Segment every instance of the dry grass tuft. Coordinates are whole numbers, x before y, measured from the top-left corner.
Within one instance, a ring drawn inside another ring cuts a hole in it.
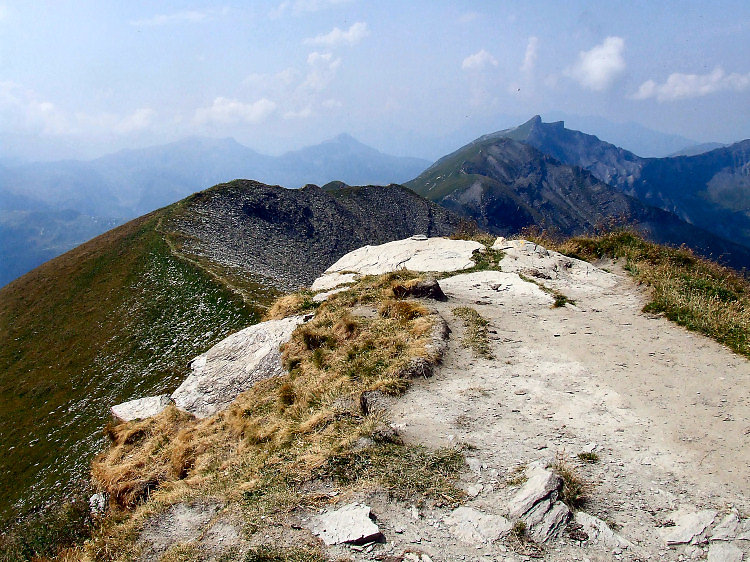
[[[122,508],[131,508],[148,499],[149,495],[160,486],[163,481],[184,478],[192,466],[193,454],[191,447],[192,434],[191,429],[196,423],[192,416],[180,411],[172,405],[156,417],[108,427],[107,432],[111,442],[111,447],[92,462],[92,476],[102,490],[108,493],[113,503]]]
[[[588,493],[586,484],[566,458],[564,450],[557,453],[554,463],[549,467],[563,479],[563,487],[561,493],[561,500],[572,509],[581,509],[586,502]]]
[[[312,300],[313,294],[308,290],[303,290],[298,292],[280,297],[274,302],[263,317],[263,321],[279,319],[311,311],[317,308],[318,304]]]

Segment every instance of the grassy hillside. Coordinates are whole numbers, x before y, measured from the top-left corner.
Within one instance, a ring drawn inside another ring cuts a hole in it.
[[[163,218],[179,209],[172,207],[146,216],[111,231],[42,266],[0,290],[0,490],[0,514],[3,519],[61,496],[88,478],[88,465],[93,452],[103,445],[101,429],[109,418],[108,407],[129,399],[173,390],[187,373],[188,361],[228,334],[257,320],[253,309],[194,264],[175,256],[158,227]]]
[[[241,180],[206,190],[109,232],[51,261],[0,290],[0,490],[0,520],[60,498],[88,479],[88,462],[103,445],[102,427],[109,421],[109,407],[119,402],[174,390],[188,374],[188,362],[229,334],[257,321],[280,290],[305,286],[343,254],[367,244],[382,243],[420,233],[448,236],[463,223],[460,218],[400,186],[348,188],[331,195],[316,187],[293,190]]]

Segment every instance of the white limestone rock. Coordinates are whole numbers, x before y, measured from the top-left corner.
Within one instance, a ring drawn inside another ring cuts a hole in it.
[[[376,246],[364,246],[345,255],[325,271],[323,275],[316,279],[311,288],[315,291],[328,290],[340,284],[353,281],[353,274],[368,275],[377,275],[401,269],[425,272],[452,272],[474,267],[472,256],[475,251],[483,250],[484,246],[478,242],[440,238],[413,237],[408,239],[391,242]]]
[[[191,364],[192,372],[171,396],[178,408],[193,414],[199,418],[208,417],[229,406],[239,394],[247,390],[258,381],[281,375],[283,371],[279,346],[289,340],[294,329],[306,320],[306,316],[295,316],[287,318],[263,322],[244,329],[226,338],[201,355],[194,359]]]
[[[370,517],[371,510],[368,506],[356,503],[344,505],[339,509],[312,517],[307,526],[311,532],[322,539],[326,545],[330,545],[346,543],[359,544],[374,540],[381,536],[380,530]]]
[[[575,514],[575,522],[581,525],[584,532],[589,536],[589,540],[600,544],[610,549],[623,548],[633,548],[632,543],[613,531],[603,520],[584,512],[580,511]]]
[[[169,395],[163,395],[140,398],[112,406],[110,410],[113,416],[118,420],[125,422],[137,419],[144,419],[158,414],[164,410],[172,401]]]
[[[522,239],[510,240],[500,237],[493,244],[493,249],[503,251],[505,255],[500,264],[503,271],[508,272],[522,273],[556,289],[562,290],[566,289],[588,293],[595,291],[600,291],[613,287],[616,283],[616,276],[594,266],[587,262],[566,256],[557,252],[551,251],[539,245]]]
[[[461,506],[442,519],[450,529],[451,533],[458,539],[468,544],[491,543],[505,536],[512,527],[511,522],[502,516],[484,513],[471,507]]]
[[[696,512],[688,512],[680,511],[672,513],[669,518],[675,522],[675,527],[666,535],[665,540],[667,545],[685,544],[691,543],[696,544],[704,540],[702,535],[717,516],[717,512],[713,510],[704,510]]]
[[[730,513],[715,527],[710,537],[710,541],[731,541],[735,539],[740,529],[740,523],[738,515],[735,513]]]

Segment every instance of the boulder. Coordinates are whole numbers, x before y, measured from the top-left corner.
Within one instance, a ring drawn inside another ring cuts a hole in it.
[[[472,256],[474,252],[484,250],[484,246],[478,242],[440,238],[429,238],[413,237],[376,246],[365,246],[345,255],[325,271],[323,275],[316,279],[311,288],[315,291],[331,289],[340,284],[351,281],[354,277],[344,278],[354,273],[362,275],[377,275],[402,269],[427,272],[451,272],[470,268],[475,265]]]
[[[395,297],[399,299],[408,298],[423,298],[432,299],[440,301],[447,301],[447,297],[443,292],[437,280],[433,278],[427,278],[427,279],[404,283],[396,284],[392,288]]]
[[[505,536],[512,528],[511,522],[502,516],[484,513],[471,507],[461,506],[442,519],[450,529],[451,533],[458,539],[468,544],[491,543]]]
[[[110,411],[115,418],[120,421],[125,422],[137,419],[144,419],[158,414],[164,410],[172,401],[169,395],[163,395],[140,398],[116,405],[111,407]]]
[[[283,371],[279,346],[289,340],[294,329],[308,318],[304,316],[295,316],[287,318],[263,322],[244,329],[226,338],[201,355],[194,359],[191,364],[192,372],[171,396],[178,408],[193,414],[199,418],[208,417],[225,408],[241,393],[247,390],[256,382],[281,375]]]
[[[307,526],[311,532],[322,539],[327,546],[344,543],[360,544],[376,540],[382,536],[378,527],[370,518],[371,511],[369,507],[362,504],[352,503],[344,506],[337,510],[328,512],[312,517]]]

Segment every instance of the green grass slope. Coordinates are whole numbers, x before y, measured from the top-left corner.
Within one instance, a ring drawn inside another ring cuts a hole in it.
[[[0,520],[43,506],[46,502],[59,499],[87,479],[91,455],[103,445],[102,427],[108,421],[110,405],[138,397],[173,391],[188,372],[188,361],[228,334],[256,321],[256,311],[203,269],[172,253],[167,237],[158,227],[165,217],[179,211],[178,205],[142,217],[111,231],[43,265],[0,290],[0,490]]]

